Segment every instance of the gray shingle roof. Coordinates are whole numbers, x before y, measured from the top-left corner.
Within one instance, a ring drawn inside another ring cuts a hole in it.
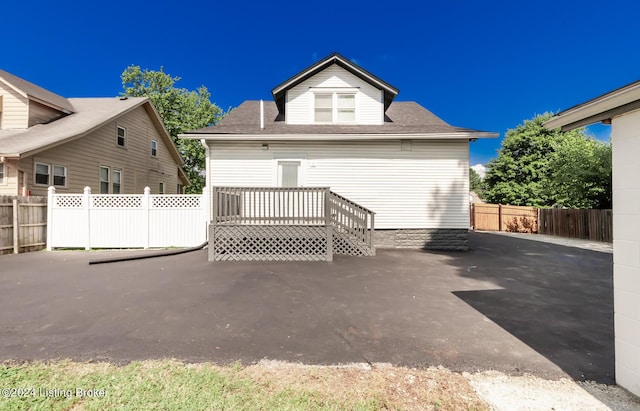
[[[71,110],[75,113],[47,124],[39,124],[27,129],[18,129],[0,130],[0,155],[11,156],[27,155],[31,152],[50,147],[82,136],[109,121],[150,100],[145,97],[130,97],[126,99],[114,98],[68,98]]]
[[[264,130],[260,128],[260,101],[246,101],[232,111],[217,125],[188,132],[189,135],[198,134],[292,134],[410,134],[474,132],[478,131],[451,126],[420,105],[415,102],[393,102],[387,110],[384,124],[380,125],[296,125],[286,124],[279,114],[275,102],[264,102],[265,124]]]
[[[69,100],[59,95],[54,93],[5,71],[0,69],[0,79],[4,79],[4,80],[24,93],[31,98],[34,98],[44,103],[52,106],[60,110],[64,110],[68,112],[73,112],[73,107]]]

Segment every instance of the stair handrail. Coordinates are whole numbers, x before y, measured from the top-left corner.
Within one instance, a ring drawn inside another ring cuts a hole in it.
[[[329,212],[332,223],[336,229],[346,232],[352,236],[357,238],[360,242],[374,252],[375,212],[343,196],[332,191],[329,191],[328,201],[329,207]],[[351,207],[354,211],[345,212],[344,208],[338,206],[341,205]]]

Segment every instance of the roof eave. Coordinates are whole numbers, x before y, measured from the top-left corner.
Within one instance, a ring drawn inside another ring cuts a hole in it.
[[[63,107],[55,104],[51,102],[43,100],[32,95],[27,95],[28,99],[38,103],[54,109],[61,112],[65,114],[71,114],[75,112],[76,111],[71,110],[67,107]]]
[[[428,140],[440,140],[444,139],[451,140],[455,139],[462,140],[467,140],[485,138],[497,138],[499,133],[476,131],[461,131],[457,132],[427,133],[394,133],[376,134],[368,133],[356,134],[352,133],[348,134],[253,134],[228,134],[206,133],[189,133],[181,134],[177,137],[185,139],[201,139],[211,141],[315,141],[320,140],[324,141],[359,140],[388,140],[405,139]]]
[[[567,131],[599,122],[609,122],[612,118],[634,110],[640,109],[640,81],[638,81],[618,89],[595,98],[586,102],[563,111],[559,113],[554,117],[543,124],[545,128],[550,129],[560,128],[564,131]]]

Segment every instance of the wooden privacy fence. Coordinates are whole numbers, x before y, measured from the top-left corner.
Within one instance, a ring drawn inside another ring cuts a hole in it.
[[[540,209],[538,222],[539,228],[539,233],[564,237],[586,239],[597,241],[609,242],[613,242],[613,221],[612,210],[608,209],[604,210],[590,209]]]
[[[471,225],[475,230],[486,231],[501,231],[534,233],[607,242],[613,242],[612,210],[582,209],[540,209],[533,207],[527,207],[480,203],[482,204],[472,204],[470,213]]]
[[[36,197],[8,196],[4,195],[0,197],[0,254],[5,254],[32,251],[43,249],[46,244],[47,216],[47,197]]]
[[[504,205],[496,204],[482,204],[472,204],[471,209],[471,225],[475,230],[486,231],[500,231],[517,232],[534,233],[538,232],[538,209],[534,207]]]

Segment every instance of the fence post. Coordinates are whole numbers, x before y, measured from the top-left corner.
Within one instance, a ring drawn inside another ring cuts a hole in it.
[[[85,212],[86,235],[85,242],[85,250],[91,250],[90,215],[90,201],[91,189],[89,186],[85,186],[83,193],[83,204]]]
[[[46,241],[47,245],[46,247],[47,251],[52,251],[52,235],[53,229],[52,231],[53,221],[53,207],[55,203],[54,200],[55,193],[56,191],[54,186],[50,186],[48,189],[47,210],[47,220]]]
[[[13,210],[13,250],[14,254],[19,254],[19,212],[18,207],[19,207],[17,198],[12,200]]]
[[[371,219],[370,234],[369,244],[372,251],[373,256],[375,256],[376,252],[375,241],[375,215],[376,214],[372,213],[370,215]]]
[[[202,217],[205,227],[205,238],[208,242],[208,231],[209,217],[208,219],[209,212],[210,192],[208,187],[204,187],[201,195],[200,208],[201,206]]]
[[[502,228],[502,205],[500,204],[498,204],[498,230],[499,232],[503,231]]]
[[[144,194],[142,200],[142,207],[144,211],[145,215],[144,220],[145,227],[144,228],[146,234],[145,237],[145,241],[144,248],[147,249],[149,248],[150,240],[150,232],[149,228],[150,214],[150,189],[148,186],[144,188]]]
[[[325,197],[324,206],[325,210],[325,222],[326,236],[327,252],[326,261],[333,261],[333,228],[331,216],[330,189],[326,188],[324,193]]]

